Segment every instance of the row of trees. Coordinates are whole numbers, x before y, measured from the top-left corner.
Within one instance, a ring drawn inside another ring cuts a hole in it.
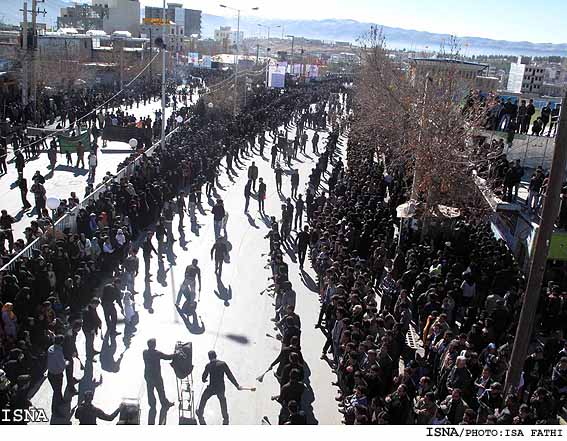
[[[488,109],[494,104],[491,96],[481,98],[477,92],[472,91],[474,80],[463,75],[462,64],[445,62],[430,70],[414,63],[407,65],[395,61],[386,47],[384,36],[379,28],[374,27],[361,41],[361,65],[357,80],[355,97],[356,117],[353,126],[353,133],[357,133],[361,141],[376,148],[387,157],[389,170],[400,170],[407,178],[407,195],[421,202],[425,209],[423,213],[434,213],[440,204],[476,213],[482,206],[471,172],[477,163],[486,159],[486,151],[481,151],[477,143],[472,142],[475,131],[484,123]],[[455,60],[459,57],[456,43],[453,39],[447,46],[448,51],[443,58]]]

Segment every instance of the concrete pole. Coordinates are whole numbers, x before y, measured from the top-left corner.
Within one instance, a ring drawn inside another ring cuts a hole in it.
[[[166,52],[165,48],[166,44],[166,0],[163,0],[162,21],[162,38],[163,42],[162,53],[162,76],[161,95],[162,93],[161,102],[162,117],[161,134],[161,145],[162,149],[165,149],[165,130],[166,126],[165,103],[165,95],[166,87],[165,89],[166,75]]]
[[[506,377],[505,391],[510,394],[516,390],[520,380],[532,335],[537,307],[540,298],[543,279],[546,267],[550,244],[560,205],[560,196],[564,178],[565,169],[567,162],[567,112],[563,107],[558,125],[555,145],[547,190],[544,201],[540,225],[535,240],[534,254],[531,262],[527,285],[517,328],[509,366]],[[567,103],[567,93],[563,101]]]
[[[35,54],[36,48],[37,22],[37,0],[32,0],[32,9],[31,13],[32,17],[32,46],[30,49],[29,47],[30,53],[31,80],[30,78],[31,85],[31,101],[35,103],[36,102],[37,88],[37,79]]]
[[[236,45],[235,64],[234,87],[234,107],[233,112],[235,116],[237,113],[238,87],[237,89],[238,83],[238,70],[239,65],[238,61],[239,49],[239,43],[240,21],[240,9],[237,10],[237,26]]]
[[[22,75],[22,105],[25,106],[28,104],[29,76],[29,68],[28,61],[29,63],[28,52],[28,35],[27,2],[23,2],[23,21],[22,40],[23,52]]]

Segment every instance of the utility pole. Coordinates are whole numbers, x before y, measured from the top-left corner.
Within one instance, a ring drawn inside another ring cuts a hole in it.
[[[23,18],[22,41],[23,51],[22,76],[22,105],[25,106],[28,104],[29,78],[29,71],[28,44],[28,35],[27,2],[23,2]]]
[[[32,47],[28,49],[30,50],[31,80],[31,101],[35,103],[36,102],[37,88],[37,81],[35,57],[37,34],[37,0],[32,0]]]
[[[239,51],[240,16],[240,9],[237,10],[237,26],[236,45],[235,64],[234,87],[234,107],[233,112],[235,116],[237,113],[238,88],[238,71],[239,63],[238,59]]]
[[[509,366],[506,377],[505,392],[510,393],[514,392],[519,384],[532,334],[536,312],[541,293],[542,282],[545,271],[549,249],[555,222],[557,218],[560,206],[560,195],[563,183],[565,169],[567,162],[567,111],[563,108],[559,119],[555,146],[549,178],[549,182],[545,196],[540,225],[535,240],[535,250],[528,277],[527,285],[517,328]],[[567,103],[567,93],[562,102]]]
[[[151,89],[152,81],[152,67],[153,61],[152,44],[152,26],[150,23],[149,32],[149,38],[150,42],[149,47],[149,57],[150,61],[149,68],[149,81],[150,87]]]
[[[22,40],[22,45],[24,53],[22,67],[22,105],[27,105],[30,100],[36,102],[37,86],[37,76],[35,62],[35,52],[37,48],[37,14],[46,14],[45,9],[40,11],[37,7],[37,0],[32,0],[32,10],[27,9],[28,2],[24,2],[22,11],[23,15]],[[27,16],[28,12],[31,13],[31,36]]]
[[[162,79],[161,92],[162,96],[161,99],[162,119],[161,130],[161,146],[164,151],[165,149],[165,128],[166,124],[165,107],[165,97],[166,65],[166,0],[163,0],[162,23],[162,49],[161,47],[162,55]]]

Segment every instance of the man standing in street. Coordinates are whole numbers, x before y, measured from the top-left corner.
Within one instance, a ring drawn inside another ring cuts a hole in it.
[[[196,293],[196,282],[198,279],[199,287],[199,293],[201,290],[202,285],[201,282],[201,271],[198,265],[198,260],[193,258],[191,265],[186,266],[185,275],[185,280],[187,283],[190,290],[194,293]],[[179,296],[176,303],[179,304],[180,299]]]
[[[309,226],[307,224],[303,230],[297,236],[296,242],[298,258],[300,265],[300,269],[303,269],[308,247],[310,240]]]
[[[8,173],[6,164],[7,154],[6,148],[2,145],[0,145],[0,174],[6,174]]]
[[[151,256],[152,252],[157,255],[158,254],[151,241],[152,241],[153,232],[148,231],[145,239],[142,245],[143,255],[145,266],[145,279],[146,281],[150,280],[151,272],[150,274]]]
[[[264,213],[265,215],[264,208],[264,202],[266,198],[266,194],[267,188],[265,183],[264,183],[262,178],[259,178],[259,184],[257,198],[258,196],[259,211],[260,213]]]
[[[294,169],[292,174],[291,177],[291,197],[296,198],[297,198],[297,193],[299,185],[299,171],[296,169]]]
[[[31,192],[34,194],[36,213],[39,219],[42,211],[45,207],[46,201],[46,191],[44,187],[40,182],[36,181],[31,188]]]
[[[120,279],[116,278],[110,283],[104,286],[101,300],[108,332],[112,335],[119,335],[120,333],[116,331],[117,317],[117,313],[113,302],[117,302],[124,314],[121,296],[120,287]]]
[[[12,224],[16,222],[16,221],[12,216],[7,213],[7,210],[3,209],[0,216],[0,228],[3,232],[4,236],[8,240],[9,252],[12,253],[14,246],[14,240],[12,228]]]
[[[85,149],[82,143],[83,142],[79,142],[77,146],[77,161],[76,166],[78,169],[79,165],[80,164],[81,164],[81,168],[84,168],[85,167],[84,162],[84,157]]]
[[[90,302],[83,316],[83,323],[82,328],[85,336],[86,352],[86,361],[93,360],[94,355],[100,353],[94,349],[94,339],[102,325],[102,323],[97,312],[97,308],[101,301],[97,297],[93,297]]]
[[[221,408],[221,412],[223,419],[223,425],[229,425],[229,418],[225,393],[225,387],[224,376],[226,375],[228,379],[238,390],[242,390],[227,364],[224,361],[218,360],[216,352],[211,350],[208,353],[209,362],[206,366],[202,376],[203,383],[207,382],[208,377],[210,376],[210,382],[202,394],[198,409],[196,413],[201,425],[205,425],[206,423],[203,416],[205,407],[208,400],[211,396],[216,395],[219,400]]]
[[[313,153],[317,154],[318,156],[318,145],[319,137],[318,132],[315,132],[313,136],[312,141]]]
[[[66,366],[66,362],[63,350],[64,335],[56,335],[54,339],[53,345],[48,348],[47,361],[48,379],[53,391],[53,408],[58,410],[58,407],[63,401],[62,387],[63,383],[63,376]]]
[[[251,194],[252,181],[250,178],[244,188],[245,203],[245,207],[244,212],[247,213],[248,211]]]
[[[299,228],[302,228],[303,214],[304,208],[305,206],[304,201],[301,194],[299,194],[295,205],[295,213],[294,226],[294,230],[297,230],[298,224],[299,222]]]
[[[225,211],[222,199],[217,199],[216,203],[211,210],[213,215],[214,223],[214,228],[215,240],[220,236],[220,232],[222,227],[222,222],[225,215]]]
[[[248,169],[248,179],[252,181],[252,187],[253,191],[256,191],[256,181],[258,177],[258,168],[255,164],[255,162],[252,162],[252,163]]]
[[[20,176],[17,181],[17,184],[20,190],[21,197],[22,203],[22,207],[24,210],[28,210],[32,206],[27,199],[28,187],[26,178],[22,176]]]
[[[214,254],[215,268],[215,274],[220,278],[222,275],[222,268],[225,258],[228,254],[228,249],[225,238],[219,236],[211,249],[211,261]]]
[[[95,153],[91,152],[88,157],[89,172],[88,179],[89,182],[94,183],[96,171],[96,169],[98,162],[96,154]]]
[[[143,351],[143,358],[145,366],[144,375],[147,387],[148,402],[151,408],[155,408],[156,404],[156,399],[154,393],[154,389],[157,391],[160,402],[163,408],[169,408],[175,404],[166,399],[161,370],[161,360],[173,360],[173,354],[165,354],[157,350],[156,349],[156,338],[152,338],[147,341],[148,349]]]
[[[278,163],[275,169],[275,174],[276,188],[279,194],[280,193],[282,192],[281,187],[282,189],[282,180],[283,170],[279,164]]]

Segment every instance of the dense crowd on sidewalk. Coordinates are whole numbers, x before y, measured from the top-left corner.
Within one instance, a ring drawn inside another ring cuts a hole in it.
[[[566,280],[562,277],[546,280],[538,312],[541,324],[530,345],[530,354],[525,363],[520,389],[504,394],[505,378],[526,282],[513,256],[503,242],[495,239],[489,224],[458,221],[451,234],[441,233],[423,238],[410,228],[399,242],[394,233],[397,206],[405,200],[403,176],[396,170],[386,173],[384,162],[371,147],[351,132],[347,150],[347,168],[337,171],[338,179],[327,198],[320,198],[311,222],[311,258],[319,276],[322,307],[318,326],[327,338],[321,358],[327,360],[337,376],[339,410],[347,424],[548,424],[557,422],[567,395],[567,342],[564,338],[567,313]],[[423,349],[414,343],[421,339]]]
[[[161,263],[163,251],[173,260],[171,225],[175,210],[187,195],[190,203],[200,206],[204,183],[209,197],[221,169],[220,160],[227,155],[237,162],[247,149],[247,144],[270,127],[277,127],[279,121],[289,120],[297,108],[317,101],[321,92],[318,87],[307,87],[283,92],[259,89],[249,98],[245,109],[236,117],[219,109],[207,109],[202,100],[186,113],[191,122],[172,135],[165,149],[158,147],[151,156],[142,155],[131,178],[107,182],[106,189],[97,200],[78,211],[75,231],[56,231],[50,228],[44,235],[45,243],[28,258],[19,258],[11,271],[3,272],[1,281],[0,368],[6,373],[0,380],[0,406],[30,406],[26,397],[29,388],[43,376],[51,352],[61,350],[65,361],[62,365],[48,365],[48,378],[54,390],[54,414],[58,411],[64,396],[61,392],[63,373],[67,373],[67,391],[76,392],[72,366],[77,356],[76,337],[82,329],[86,339],[87,363],[92,363],[97,353],[94,347],[94,336],[101,331],[102,323],[96,311],[102,301],[107,332],[116,332],[116,303],[125,312],[130,295],[120,293],[124,288],[135,294],[133,279],[138,272],[137,251],[142,248],[147,279],[150,275],[150,259],[157,254]],[[144,307],[151,310],[153,296],[144,292]]]

